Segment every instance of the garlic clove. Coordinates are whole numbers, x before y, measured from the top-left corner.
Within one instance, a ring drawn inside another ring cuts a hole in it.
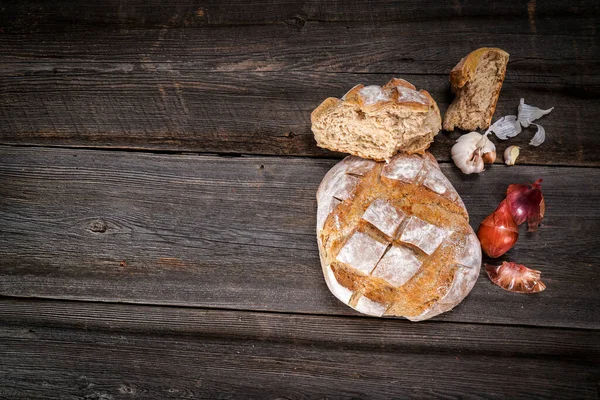
[[[486,133],[493,132],[499,139],[504,140],[515,136],[519,134],[522,130],[521,125],[517,119],[517,116],[512,115],[508,115],[501,118],[489,127]]]
[[[534,121],[551,112],[554,107],[546,110],[543,110],[537,107],[528,105],[524,103],[524,98],[520,98],[520,103],[518,107],[518,119],[520,123],[523,127],[528,127]]]
[[[496,158],[496,152],[494,151],[490,151],[488,152],[483,154],[482,157],[484,163],[489,164],[493,164]]]
[[[496,158],[496,148],[493,142],[490,141],[486,134],[483,134],[478,142],[476,146],[481,150],[482,157],[484,162],[489,164],[494,162]]]
[[[545,140],[545,130],[542,126],[537,124],[532,124],[537,126],[537,131],[533,138],[531,140],[529,144],[536,147],[542,144]]]
[[[504,153],[504,160],[505,164],[510,166],[515,164],[517,158],[520,152],[520,147],[516,146],[510,146],[508,147],[507,147]]]

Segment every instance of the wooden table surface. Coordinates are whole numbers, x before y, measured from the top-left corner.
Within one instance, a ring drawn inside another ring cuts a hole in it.
[[[358,398],[453,397],[518,398],[599,398],[600,373],[600,53],[598,0],[471,1],[337,1],[95,0],[85,1],[5,0],[0,3],[0,399]],[[480,46],[500,46],[512,55],[495,116],[515,114],[519,100],[554,111],[541,120],[548,138],[538,149],[527,144],[535,132],[530,128],[508,142],[495,141],[500,155],[508,144],[523,147],[516,167],[495,164],[478,176],[464,176],[449,160],[449,148],[460,133],[441,132],[430,149],[466,203],[474,229],[499,203],[508,184],[542,179],[548,212],[538,233],[522,233],[518,244],[500,260],[512,260],[542,271],[547,290],[537,295],[510,294],[493,285],[483,271],[472,293],[452,311],[422,323],[362,316],[338,301],[327,289],[320,267],[315,234],[316,190],[324,174],[343,156],[316,147],[310,128],[310,113],[325,97],[340,96],[357,83],[382,84],[398,76],[430,91],[444,113],[450,101],[448,71],[468,52]]]

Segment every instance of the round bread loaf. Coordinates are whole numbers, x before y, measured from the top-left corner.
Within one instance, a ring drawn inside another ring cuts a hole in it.
[[[422,155],[407,155],[402,153],[393,157],[389,163],[372,161],[353,156],[347,157],[328,172],[321,183],[317,193],[317,232],[320,257],[325,279],[330,290],[338,299],[360,312],[375,316],[403,316],[413,321],[425,320],[453,308],[470,292],[478,277],[481,263],[480,243],[468,222],[468,214],[458,194],[429,153]]]
[[[437,104],[428,92],[424,90],[417,91],[415,86],[403,79],[394,78],[382,87],[375,85],[365,86],[361,84],[355,86],[341,98],[329,98],[322,102],[311,114],[312,129],[318,146],[332,150],[378,161],[389,160],[398,152],[423,154],[440,130],[442,121]]]

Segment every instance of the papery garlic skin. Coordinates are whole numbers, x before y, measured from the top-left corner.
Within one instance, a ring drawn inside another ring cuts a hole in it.
[[[489,127],[486,133],[493,132],[499,139],[504,140],[518,135],[522,130],[521,124],[519,122],[517,116],[512,115],[508,115],[501,118]]]
[[[542,144],[545,140],[545,130],[541,125],[537,124],[531,124],[537,126],[537,131],[533,138],[531,140],[529,144],[536,147]]]
[[[545,141],[545,131],[543,127],[537,124],[533,124],[534,121],[551,112],[554,107],[544,110],[534,106],[528,105],[524,103],[524,98],[521,98],[518,108],[518,115],[508,115],[501,118],[491,125],[486,132],[486,134],[493,132],[499,139],[504,140],[516,136],[522,131],[522,127],[527,128],[532,124],[538,126],[538,131],[529,144],[537,147]]]
[[[524,103],[524,98],[520,98],[520,103],[518,107],[518,120],[521,125],[526,128],[534,121],[548,114],[552,111],[554,107],[546,110],[543,110],[537,107],[528,105]]]
[[[488,139],[486,135],[482,135],[477,132],[471,132],[460,137],[452,148],[451,153],[452,158],[457,167],[465,174],[478,173],[484,171],[484,161],[493,162],[496,157],[496,146]]]
[[[518,156],[520,152],[520,147],[516,146],[510,146],[508,147],[507,147],[504,153],[504,160],[505,164],[510,166],[514,165]]]

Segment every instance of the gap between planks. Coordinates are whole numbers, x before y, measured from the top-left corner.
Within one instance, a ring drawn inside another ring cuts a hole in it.
[[[0,142],[0,146],[19,148],[53,149],[76,150],[85,150],[115,152],[127,152],[144,154],[167,155],[196,155],[200,157],[214,157],[235,158],[239,157],[252,158],[270,158],[293,159],[311,159],[329,161],[341,160],[350,154],[313,155],[291,155],[251,153],[223,152],[206,152],[187,150],[154,149],[130,147],[108,147],[96,146],[74,145],[70,146],[60,145],[52,145],[22,144],[4,143]],[[546,164],[538,163],[525,162],[516,164],[520,166],[536,166],[558,168],[572,168],[593,169],[600,168],[600,165],[557,164]],[[452,164],[451,160],[437,160],[438,164]],[[505,165],[498,157],[493,165]]]
[[[3,248],[1,291],[6,295],[140,303],[183,304],[195,307],[277,311],[337,315],[355,315],[349,308],[343,307],[327,291],[319,265],[314,234],[315,194],[319,181],[335,161],[300,158],[245,157],[225,158],[214,156],[124,154],[86,150],[35,149],[3,147],[1,170],[6,179],[2,192]],[[471,295],[456,311],[439,319],[502,324],[524,323],[544,326],[600,328],[593,310],[598,294],[593,268],[599,258],[596,234],[599,187],[595,184],[598,170],[588,170],[584,175],[567,168],[535,167],[491,168],[484,177],[464,178],[453,166],[446,164],[442,168],[460,192],[471,194],[464,198],[474,223],[483,219],[502,196],[508,183],[548,176],[547,201],[553,206],[540,232],[513,249],[509,257],[527,265],[543,269],[554,289],[537,296],[510,295],[493,286],[483,274]],[[103,220],[109,231],[100,235],[90,223]],[[164,257],[178,257],[180,264],[164,265]]]
[[[49,304],[54,303],[77,304],[95,306],[109,305],[122,306],[125,308],[130,306],[142,308],[195,310],[207,312],[241,313],[265,315],[281,315],[315,317],[327,319],[362,320],[369,319],[376,320],[410,322],[406,319],[401,317],[373,317],[365,315],[340,315],[321,313],[308,312],[251,309],[216,307],[195,306],[187,304],[173,304],[142,302],[114,301],[115,300],[89,300],[54,297],[17,296],[0,294],[0,302],[5,301],[13,301],[34,302]],[[433,318],[425,321],[409,323],[411,325],[424,325],[432,323],[436,324],[498,327],[519,328],[542,330],[575,331],[589,332],[600,331],[600,328],[568,327],[501,323],[489,322],[442,320]]]

